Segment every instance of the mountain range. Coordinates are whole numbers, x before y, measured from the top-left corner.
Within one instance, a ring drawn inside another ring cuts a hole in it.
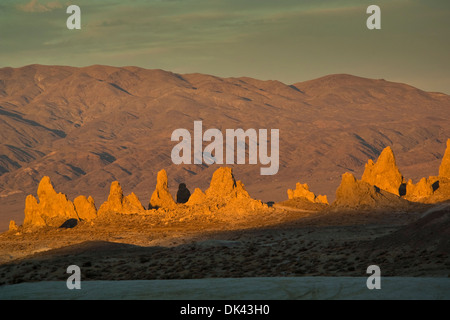
[[[0,74],[0,231],[7,229],[10,219],[22,222],[26,195],[34,192],[43,176],[49,176],[58,188],[72,199],[81,194],[94,197],[97,208],[107,199],[111,181],[119,181],[126,195],[133,191],[146,207],[155,187],[158,170],[167,170],[170,192],[175,195],[179,183],[184,182],[192,192],[196,187],[206,189],[213,173],[220,165],[176,165],[171,162],[171,150],[177,143],[170,140],[174,129],[185,128],[192,132],[194,121],[201,120],[204,128],[231,129],[279,129],[280,165],[278,173],[272,176],[260,176],[260,165],[231,165],[237,178],[242,181],[252,197],[266,201],[281,201],[287,199],[287,189],[295,187],[297,182],[308,183],[313,193],[326,195],[332,202],[344,172],[350,172],[360,178],[368,158],[376,159],[386,146],[391,146],[396,156],[397,165],[405,178],[417,182],[421,177],[436,175],[450,134],[450,96],[440,93],[426,92],[405,84],[344,74],[328,75],[317,79],[288,85],[278,81],[264,81],[245,77],[225,78],[202,74],[178,74],[161,70],[152,70],[135,67],[114,67],[97,65],[81,68],[61,66],[30,65],[20,68],[1,68]]]

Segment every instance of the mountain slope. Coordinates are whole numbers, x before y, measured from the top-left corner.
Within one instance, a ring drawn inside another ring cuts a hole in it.
[[[218,128],[224,133],[226,129],[280,129],[280,170],[275,176],[260,176],[260,165],[233,165],[236,178],[244,182],[252,197],[266,201],[287,199],[286,189],[295,187],[297,181],[307,182],[315,193],[326,194],[332,202],[342,173],[349,171],[360,177],[368,158],[376,159],[384,147],[391,146],[396,156],[398,166],[405,177],[416,180],[423,176],[436,175],[450,132],[450,97],[443,94],[425,92],[405,84],[346,75],[330,75],[318,79],[287,85],[277,81],[264,81],[248,78],[224,78],[200,74],[177,74],[161,70],[150,70],[134,67],[91,66],[83,68],[31,65],[23,68],[0,68],[0,229],[4,229],[10,219],[15,218],[20,223],[23,216],[23,205],[26,194],[33,193],[42,175],[50,176],[57,190],[66,193],[72,199],[79,194],[92,195],[98,208],[106,199],[111,181],[118,179],[127,195],[133,190],[146,205],[155,187],[157,171],[164,168],[168,173],[170,189],[174,195],[179,182],[185,182],[192,193],[195,187],[206,188],[217,165],[173,165],[170,152],[176,143],[169,140],[174,129],[187,128],[192,134],[194,120],[203,120],[203,129]]]

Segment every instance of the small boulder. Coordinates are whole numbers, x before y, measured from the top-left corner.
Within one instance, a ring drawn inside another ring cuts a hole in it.
[[[179,186],[179,188],[177,192],[177,203],[187,203],[191,195],[191,194],[185,183],[180,183]]]
[[[67,229],[76,227],[78,223],[78,220],[76,219],[70,219],[66,220],[60,227],[59,225],[59,228],[63,228]]]

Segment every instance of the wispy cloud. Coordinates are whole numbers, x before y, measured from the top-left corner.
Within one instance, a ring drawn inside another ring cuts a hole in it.
[[[32,0],[28,3],[24,4],[20,4],[16,6],[17,9],[24,12],[48,12],[53,10],[62,8],[62,4],[57,1],[53,1],[44,3],[40,3],[40,1],[38,0]]]
[[[418,85],[426,89],[433,83],[438,83],[432,90],[448,92],[449,87],[447,62],[450,42],[441,40],[449,38],[450,21],[447,17],[450,9],[449,0],[380,0],[375,2],[382,8],[382,31],[368,31],[365,22],[367,18],[366,9],[373,0],[277,0],[100,0],[0,0],[0,66],[19,66],[32,63],[82,65],[99,64],[132,65],[176,71],[209,73],[227,76],[246,75],[265,79],[274,78],[288,83],[308,79],[330,73],[351,73],[366,76],[397,79],[416,76]],[[79,5],[82,13],[82,30],[67,30],[65,9],[70,3]],[[440,84],[434,79],[448,79]]]

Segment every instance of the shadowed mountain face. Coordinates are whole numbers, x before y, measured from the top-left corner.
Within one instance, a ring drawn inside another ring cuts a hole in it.
[[[368,158],[376,159],[385,146],[391,146],[396,156],[398,167],[405,178],[416,182],[423,176],[436,175],[445,149],[445,142],[450,136],[450,95],[425,92],[404,84],[362,78],[349,75],[332,75],[309,81],[288,85],[275,81],[264,81],[248,78],[222,78],[200,74],[181,75],[159,70],[150,70],[132,67],[93,66],[84,68],[33,65],[20,68],[0,68],[0,230],[5,230],[11,218],[21,223],[26,194],[33,193],[42,177],[49,176],[58,189],[72,199],[81,194],[93,196],[98,207],[106,200],[111,182],[118,179],[126,194],[134,191],[144,204],[148,203],[155,186],[157,171],[166,168],[171,192],[175,195],[179,183],[184,182],[192,192],[196,186],[205,190],[213,173],[220,165],[173,165],[170,152],[177,142],[170,141],[174,129],[187,128],[193,136],[193,121],[203,120],[203,129],[216,128],[225,133],[225,129],[280,129],[280,169],[275,176],[260,176],[261,165],[233,165],[235,176],[244,183],[251,196],[266,201],[279,201],[287,199],[286,189],[295,187],[297,181],[306,182],[316,194],[325,194],[332,202],[343,172],[350,171],[360,178]]]

